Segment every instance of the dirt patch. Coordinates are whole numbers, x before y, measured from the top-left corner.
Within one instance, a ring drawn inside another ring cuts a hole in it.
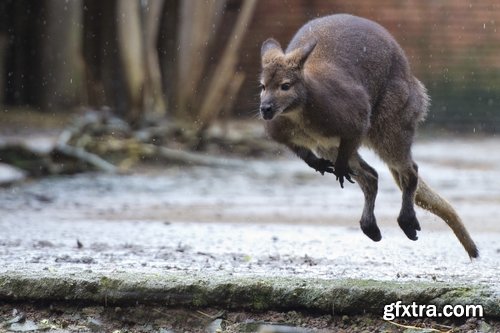
[[[15,331],[87,332],[147,332],[172,332],[224,332],[228,333],[245,332],[342,332],[346,333],[355,332],[447,332],[451,333],[480,332],[500,332],[500,322],[472,318],[466,321],[443,320],[438,322],[428,319],[387,321],[373,315],[353,316],[318,315],[295,312],[297,311],[252,313],[240,311],[227,312],[219,309],[175,309],[158,306],[150,306],[138,305],[130,307],[115,307],[72,305],[62,303],[44,304],[18,304],[0,304],[0,321],[2,326],[0,330]]]

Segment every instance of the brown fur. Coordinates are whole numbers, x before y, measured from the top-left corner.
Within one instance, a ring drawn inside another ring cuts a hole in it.
[[[402,205],[398,220],[399,225],[410,239],[415,240],[420,227],[414,211],[414,202],[444,219],[453,230],[471,257],[478,257],[478,250],[453,208],[426,185],[418,176],[418,168],[412,157],[411,148],[418,123],[426,117],[429,101],[425,87],[412,75],[408,61],[402,49],[385,29],[372,21],[349,15],[332,15],[311,21],[301,28],[284,51],[276,40],[268,39],[262,44],[261,113],[266,122],[266,130],[273,139],[288,146],[311,167],[322,173],[335,173],[342,187],[345,179],[349,181],[356,180],[364,193],[365,204],[360,223],[363,232],[374,241],[380,241],[381,235],[373,212],[377,193],[378,174],[360,156],[356,150],[363,144],[373,149],[388,165],[402,193]]]

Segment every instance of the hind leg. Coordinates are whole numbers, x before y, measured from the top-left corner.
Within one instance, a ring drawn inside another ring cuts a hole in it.
[[[386,87],[385,94],[377,107],[376,114],[372,121],[372,126],[368,134],[370,144],[389,167],[396,181],[402,192],[402,204],[398,220],[398,224],[410,240],[417,240],[417,232],[421,229],[416,216],[414,206],[415,196],[418,184],[418,168],[412,157],[411,149],[417,125],[424,116],[426,112],[428,101],[425,89],[415,78],[409,80],[406,76],[400,76],[396,70],[395,75]]]
[[[368,237],[374,241],[380,241],[382,237],[379,229],[377,225],[375,215],[374,216],[375,201],[378,189],[378,175],[376,171],[361,158],[359,154],[356,153],[349,162],[349,166],[353,171],[353,177],[359,185],[363,192],[365,199],[363,211],[360,221],[360,226],[362,230]]]
[[[417,231],[421,230],[416,215],[414,207],[415,197],[418,184],[418,167],[411,157],[411,140],[413,136],[412,132],[407,133],[406,131],[392,132],[388,131],[384,133],[384,137],[377,141],[372,141],[374,147],[380,157],[387,163],[394,178],[402,193],[402,203],[400,212],[397,220],[400,227],[409,239],[414,240],[418,240]]]
[[[400,212],[397,220],[400,227],[409,239],[414,240],[418,240],[417,231],[420,231],[420,226],[414,208],[415,196],[418,184],[418,166],[413,160],[411,154],[411,149],[415,128],[414,126],[403,126],[399,127],[394,125],[385,127],[371,137],[371,144],[378,154],[388,165],[395,180],[402,192],[402,203]]]
[[[395,180],[402,192],[402,204],[399,216],[397,220],[400,227],[410,240],[418,240],[417,231],[421,230],[415,211],[414,206],[415,195],[418,183],[418,167],[414,162],[409,165],[394,167],[390,167],[391,172]]]

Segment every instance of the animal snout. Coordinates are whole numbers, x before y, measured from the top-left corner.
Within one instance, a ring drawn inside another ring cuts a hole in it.
[[[267,103],[265,104],[261,104],[260,109],[262,116],[265,120],[270,120],[273,118],[274,114],[273,108],[271,104]]]

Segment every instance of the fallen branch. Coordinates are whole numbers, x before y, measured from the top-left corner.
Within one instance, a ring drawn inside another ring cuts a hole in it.
[[[112,164],[103,159],[97,155],[88,152],[81,148],[77,147],[70,146],[65,144],[57,144],[52,153],[53,154],[61,153],[66,156],[71,157],[88,164],[98,170],[106,172],[113,173],[117,172],[117,168]]]
[[[244,168],[246,165],[242,162],[238,160],[234,159],[226,158],[222,158],[191,152],[178,150],[154,145],[150,144],[143,144],[142,146],[146,149],[150,149],[155,152],[153,155],[164,159],[169,161],[169,162],[185,164],[207,166],[219,167],[228,168]]]

